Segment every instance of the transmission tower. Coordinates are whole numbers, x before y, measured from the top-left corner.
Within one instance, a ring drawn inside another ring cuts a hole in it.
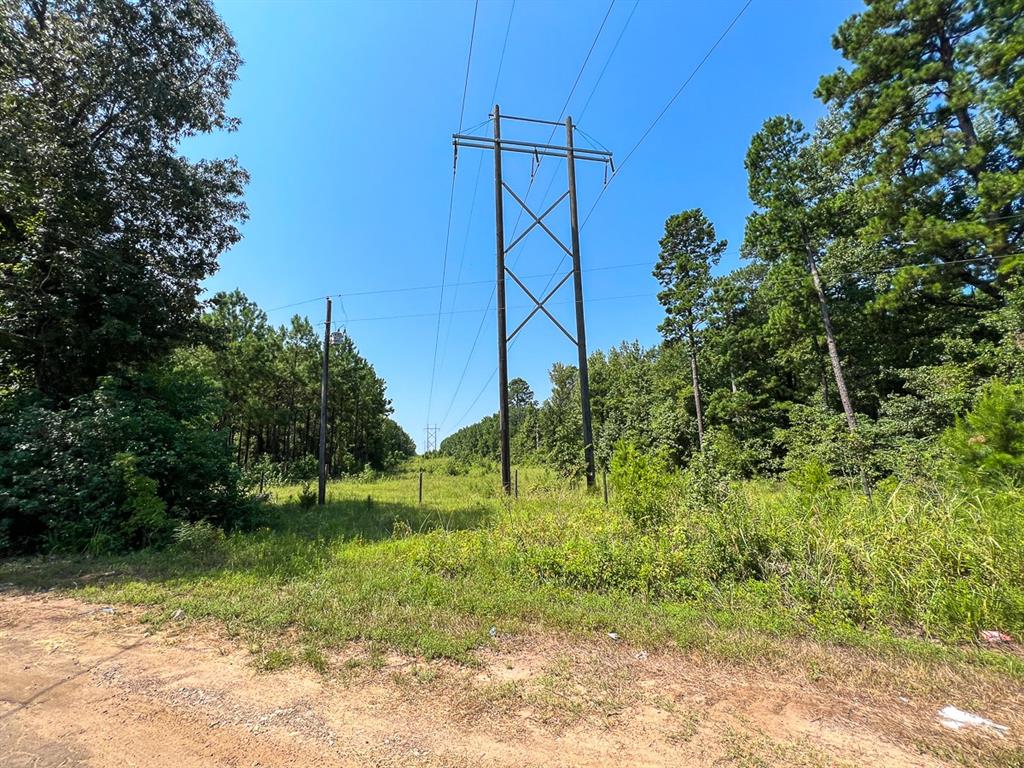
[[[581,266],[575,168],[576,159],[605,163],[614,170],[611,152],[575,147],[572,117],[567,117],[564,123],[566,134],[565,145],[505,139],[501,135],[502,119],[506,120],[561,127],[561,122],[503,115],[496,104],[492,114],[493,138],[458,133],[453,135],[456,157],[460,147],[492,150],[494,159],[497,272],[496,276],[499,388],[500,455],[502,487],[507,494],[512,492],[510,453],[507,346],[537,312],[543,312],[577,349],[583,425],[582,430],[588,487],[594,486],[595,474]],[[540,156],[565,157],[567,166],[567,190],[538,217],[502,178],[502,156],[504,152],[527,154],[538,160]],[[540,227],[571,259],[572,267],[543,298],[538,299],[505,263],[506,256],[536,227]],[[572,277],[575,297],[576,335],[572,335],[545,305],[548,300]],[[505,275],[511,278],[535,305],[525,318],[511,333],[507,333]],[[504,231],[504,200],[506,191],[533,221],[507,246]],[[569,202],[570,248],[545,224],[544,219],[567,198]]]
[[[437,437],[439,429],[438,425],[430,426],[428,425],[425,429],[426,434],[425,445],[425,453],[429,453],[438,449],[438,445]]]

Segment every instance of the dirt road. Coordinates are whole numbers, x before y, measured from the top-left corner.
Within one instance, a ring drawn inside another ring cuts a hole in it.
[[[476,667],[389,657],[376,664],[360,663],[359,648],[333,659],[324,675],[304,665],[274,672],[257,672],[248,649],[211,627],[180,623],[150,634],[131,611],[89,605],[65,598],[4,593],[0,595],[0,766],[174,766],[545,766],[937,766],[946,764],[935,755],[962,753],[984,762],[1024,755],[1016,735],[1024,730],[1018,701],[1005,701],[1005,692],[975,690],[971,696],[1002,696],[1005,707],[990,712],[1012,726],[1010,737],[948,732],[935,721],[936,700],[910,700],[881,689],[863,693],[681,654],[648,655],[609,640],[585,646],[556,638],[518,638],[481,653]]]

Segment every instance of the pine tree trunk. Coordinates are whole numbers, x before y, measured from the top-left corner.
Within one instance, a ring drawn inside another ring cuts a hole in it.
[[[838,392],[850,432],[855,432],[857,424],[856,418],[848,392],[831,321],[826,294],[825,294],[813,251],[809,246],[807,252],[807,263],[818,299],[822,317],[828,351]]]
[[[807,251],[807,261],[815,290],[817,294],[821,311],[827,346],[839,395],[843,408],[850,434],[856,434],[857,428],[857,422],[850,397],[847,389],[829,312],[827,298],[822,285],[813,250],[808,246]],[[863,490],[866,496],[871,500],[871,490],[863,464],[859,470]]]
[[[823,408],[827,410],[829,406],[828,374],[826,368],[822,365],[820,370],[821,378],[821,395]],[[812,334],[812,339],[816,360],[820,364],[822,356],[821,348],[817,338],[816,334]]]
[[[697,424],[698,444],[699,451],[703,452],[704,446],[704,434],[703,415],[697,358],[697,353],[693,327],[689,327],[689,344],[690,360],[693,383],[693,392]]]

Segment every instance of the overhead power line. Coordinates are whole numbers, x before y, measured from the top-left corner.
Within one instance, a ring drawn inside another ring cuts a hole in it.
[[[826,280],[845,279],[864,279],[888,273],[894,273],[902,269],[921,268],[945,268],[971,264],[981,264],[992,261],[999,261],[1024,254],[1024,252],[1013,252],[996,256],[990,256],[940,261],[933,261],[894,265],[874,270],[861,270],[853,272],[822,271],[822,278]],[[339,293],[315,297],[266,310],[267,313],[321,301],[329,297],[341,299],[361,296],[429,290],[436,289],[438,285],[426,285]],[[653,270],[654,264],[648,261],[639,261],[585,268],[584,273],[616,270],[637,267],[643,267]],[[461,285],[473,285],[492,284],[493,280],[464,281]],[[526,279],[546,276],[547,272],[520,276]],[[726,251],[727,255],[739,255],[735,251]],[[458,310],[462,312],[474,312],[480,310]],[[798,279],[809,279],[808,275]]]
[[[577,121],[582,121],[583,117],[586,112],[593,97],[596,92],[627,29],[639,5],[639,0],[634,0],[633,6],[607,58],[582,108],[576,118]]]
[[[331,294],[331,296],[343,296],[347,298],[366,296],[434,290],[439,288],[440,284],[427,284],[421,285],[352,291],[347,291],[342,294]],[[588,268],[584,268],[584,272],[593,272],[615,270],[637,267],[647,267],[653,269],[653,264],[648,261],[636,261]],[[303,305],[323,300],[327,296],[318,296],[268,309],[268,313]],[[464,281],[458,283],[447,283],[447,287],[479,285],[493,285],[494,279],[484,279],[480,280]],[[546,277],[548,272],[531,274],[521,276],[525,278]]]
[[[697,64],[636,142],[617,165],[608,181],[600,190],[591,207],[581,223],[581,230],[585,227],[608,187],[621,172],[625,165],[650,134],[680,96],[752,4],[753,0],[747,0],[723,31]],[[545,286],[545,293],[559,273],[564,262],[564,254],[555,269],[551,274]]]
[[[451,301],[452,307],[456,305],[458,297],[458,288],[463,269],[471,231],[481,175],[484,156],[481,152],[479,157],[474,180],[473,189],[459,263],[454,293]],[[517,0],[513,0],[511,6],[506,24],[506,28],[493,88],[490,103],[495,103],[504,61],[509,39],[511,24]],[[446,327],[445,336],[441,348],[440,361],[443,368],[449,341],[452,323],[454,316],[449,316],[449,321]],[[489,119],[484,121],[481,125],[489,123]]]
[[[449,198],[445,241],[442,262],[441,285],[439,297],[428,399],[427,412],[427,420],[429,424],[433,392],[436,376],[438,345],[440,337],[441,315],[443,307],[447,260],[450,242],[457,168],[453,163],[451,184]],[[479,6],[479,0],[475,0],[464,81],[464,86],[460,108],[459,121],[459,131],[461,132],[464,120],[465,106],[468,90],[468,85],[471,67],[474,39]]]
[[[700,70],[750,6],[754,0],[747,0],[740,10],[725,29],[715,42],[709,49],[669,100],[663,108],[633,146],[626,154],[624,158],[613,172],[607,183],[603,186],[593,204],[584,218],[581,225],[581,229],[586,226],[594,211],[597,205],[600,201],[612,180],[621,172],[622,168],[629,159],[646,139],[682,93]],[[565,258],[564,255],[560,258],[558,265],[549,277],[541,294],[546,294],[553,281],[561,271]],[[618,43],[625,31],[633,14],[636,9],[636,3],[633,8],[620,35],[608,57],[609,62],[617,47]],[[588,98],[584,107],[584,111],[589,104],[595,90],[608,65],[607,61],[602,71],[594,88]],[[546,199],[554,180],[553,174],[545,194],[544,199]],[[494,373],[492,373],[488,382],[493,379]],[[529,191],[528,187],[526,199],[528,199]],[[514,231],[518,228],[518,219]],[[479,394],[474,402],[479,399]],[[476,336],[479,337],[479,329]],[[531,188],[533,181],[531,178]]]
[[[746,0],[745,4],[740,9],[713,44],[679,87],[637,141],[618,164],[609,181],[601,190],[590,209],[581,226],[585,226],[608,186],[622,170],[632,156],[643,143],[668,111],[739,21],[751,5],[754,0]]]
[[[483,311],[471,346],[451,400],[440,423],[443,424],[454,403],[457,398],[477,345],[496,291],[492,289],[487,305]],[[597,31],[578,72],[560,113],[559,120],[563,118],[567,107],[581,79],[610,15],[616,0],[611,0]],[[520,207],[517,218],[512,230],[513,240],[516,235],[522,219],[523,211]],[[536,176],[531,177],[523,200],[528,201]],[[517,264],[522,254],[522,248],[513,259],[513,267]],[[550,143],[558,126],[554,125],[546,143]]]

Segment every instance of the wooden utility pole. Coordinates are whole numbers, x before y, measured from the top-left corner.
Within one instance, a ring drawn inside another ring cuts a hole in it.
[[[511,483],[507,351],[508,346],[506,321],[507,317],[505,275],[506,270],[505,261],[506,250],[504,233],[502,159],[501,140],[501,123],[499,106],[495,104],[493,117],[496,241],[496,275],[499,399],[500,452],[501,476],[502,488],[506,494],[511,493]]]
[[[453,143],[457,152],[460,146],[494,151],[496,239],[497,268],[496,275],[499,400],[500,453],[502,488],[507,495],[513,492],[510,459],[510,451],[507,354],[508,345],[536,313],[541,312],[577,347],[578,355],[587,485],[594,486],[595,473],[582,285],[579,228],[576,189],[575,164],[577,160],[599,162],[613,168],[611,152],[574,146],[574,127],[570,117],[564,121],[568,139],[564,145],[505,139],[501,135],[502,114],[496,104],[493,113],[493,138],[467,134],[454,134]],[[504,152],[525,154],[536,160],[542,156],[561,157],[568,161],[568,189],[544,211],[538,215],[502,178],[502,156]],[[541,228],[572,261],[572,267],[543,297],[538,298],[506,264],[506,256],[536,227]],[[575,338],[546,306],[547,301],[572,278],[574,287],[576,315],[576,334]],[[510,277],[535,305],[511,333],[507,331],[506,277]],[[531,218],[532,222],[507,245],[505,241],[503,204],[506,191]],[[543,220],[567,198],[570,202],[571,248],[564,243]],[[505,115],[504,120],[552,126],[552,135],[564,123]]]
[[[580,391],[586,480],[588,488],[595,485],[595,469],[590,400],[588,361],[586,339],[580,252],[579,226],[576,187],[573,119],[567,116],[566,124],[567,165],[574,291],[575,295],[576,337],[580,383]]]
[[[322,373],[320,426],[319,445],[319,474],[318,505],[324,505],[326,498],[327,471],[326,462],[327,448],[328,387],[330,336],[332,309],[332,302],[329,296],[326,300],[326,317],[324,335]]]

